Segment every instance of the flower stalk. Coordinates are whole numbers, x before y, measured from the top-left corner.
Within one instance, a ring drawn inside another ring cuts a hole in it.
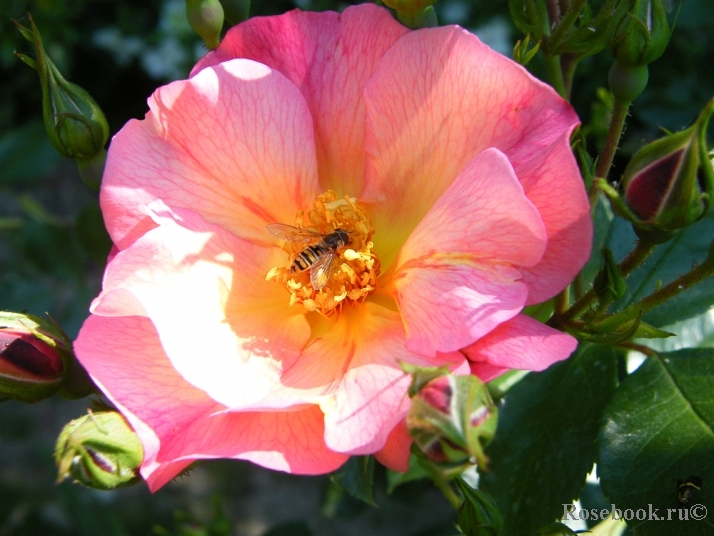
[[[646,297],[639,302],[630,306],[618,313],[597,324],[598,329],[604,331],[611,329],[636,316],[645,314],[659,305],[671,299],[686,290],[700,283],[704,280],[714,275],[714,243],[713,241],[707,259],[700,265]]]

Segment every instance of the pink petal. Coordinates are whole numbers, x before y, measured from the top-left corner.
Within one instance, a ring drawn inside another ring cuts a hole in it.
[[[424,355],[435,355],[437,351],[453,351],[467,346],[519,312],[525,301],[527,289],[519,280],[521,274],[507,265],[534,265],[540,260],[546,245],[545,231],[538,212],[525,195],[505,155],[496,149],[487,149],[467,165],[414,230],[399,253],[392,282],[387,285],[383,292],[394,293],[407,329],[407,347]]]
[[[540,371],[545,369],[556,362],[567,358],[577,348],[577,340],[571,336],[549,327],[525,315],[518,315],[499,326],[487,335],[463,350],[464,354],[472,361],[472,371],[486,382],[509,369],[516,369]]]
[[[210,53],[199,62],[191,74],[230,58],[241,57],[253,59],[281,72],[300,88],[313,116],[320,182],[323,189],[333,189],[340,195],[360,196],[363,187],[365,163],[364,143],[365,129],[365,113],[363,91],[377,64],[386,51],[407,29],[395,21],[386,9],[367,4],[347,8],[340,14],[329,12],[320,13],[293,11],[277,17],[255,17],[231,29],[215,52]]]
[[[565,144],[578,119],[571,107],[548,86],[536,80],[521,67],[485,46],[473,35],[458,27],[444,27],[410,32],[397,41],[384,56],[365,90],[367,111],[367,183],[363,199],[374,204],[374,228],[389,231],[375,237],[375,245],[381,248],[380,240],[387,240],[387,248],[398,249],[436,201],[472,159],[490,146],[498,148],[509,157],[527,195],[543,215],[549,240],[544,259],[558,259],[564,269],[531,271],[542,279],[529,300],[543,299],[563,288],[589,255],[590,222],[584,215],[587,209],[583,184],[573,158]],[[546,189],[558,191],[557,202],[543,199]],[[545,155],[550,155],[556,161],[544,163]],[[547,175],[559,167],[557,178]]]
[[[458,176],[436,202],[411,234],[399,253],[398,265],[421,260],[426,257],[445,259],[451,254],[484,263],[502,263],[521,266],[534,266],[540,261],[546,246],[546,232],[538,211],[526,196],[506,156],[497,149],[487,149],[467,164]]]
[[[540,263],[535,266],[522,269],[523,281],[529,288],[528,305],[542,302],[559,293],[575,276],[588,260],[591,250],[593,231],[590,207],[577,166],[572,157],[569,132],[565,132],[548,147],[522,162],[519,156],[510,157],[527,195],[539,210],[548,236],[548,247]]]
[[[188,211],[179,211],[175,214],[167,213],[165,206],[162,212],[154,213],[154,219],[159,226],[143,235],[127,249],[117,254],[106,270],[103,291],[92,307],[94,313],[103,316],[145,315],[149,317],[159,333],[163,347],[176,370],[190,383],[209,394],[213,399],[231,408],[245,407],[266,395],[277,382],[284,367],[289,367],[299,355],[310,334],[310,329],[301,310],[287,306],[289,295],[279,285],[265,280],[266,270],[279,263],[285,263],[284,254],[275,248],[261,247],[240,239]]]
[[[151,110],[143,121],[130,121],[114,138],[109,150],[100,199],[107,227],[115,244],[122,250],[154,225],[139,207],[160,199],[173,208],[188,208],[239,236],[267,242],[269,238],[263,227],[270,222],[293,222],[297,211],[310,206],[318,190],[312,120],[304,99],[295,86],[280,73],[250,60],[234,60],[203,71],[190,80],[176,82],[158,89],[149,100]]]
[[[440,352],[449,352],[468,346],[520,312],[527,297],[527,287],[519,281],[520,273],[507,266],[494,267],[469,263],[462,261],[458,264],[432,258],[405,265],[392,283],[391,291],[395,293],[407,333],[406,347],[410,350],[426,356],[433,356]]]
[[[403,421],[395,427],[389,435],[385,446],[379,451],[375,453],[375,457],[381,464],[394,471],[401,472],[406,472],[409,468],[409,463],[410,449],[413,441],[408,432],[405,421]]]
[[[382,449],[394,427],[403,419],[409,406],[409,399],[406,394],[411,378],[400,369],[399,361],[426,366],[447,365],[461,373],[467,372],[468,368],[462,354],[458,352],[439,355],[430,360],[406,350],[403,325],[397,312],[368,301],[358,307],[344,309],[337,322],[325,334],[311,342],[291,369],[286,371],[280,379],[281,385],[267,400],[276,400],[276,404],[294,404],[301,400],[310,403],[319,403],[325,415],[325,440],[329,448],[335,451],[352,454],[368,454]]]
[[[141,317],[113,318],[90,316],[85,323],[75,344],[75,350],[81,362],[107,395],[125,414],[144,444],[145,452],[142,473],[153,492],[157,490],[195,459],[225,457],[250,460],[270,468],[304,474],[329,473],[345,462],[348,457],[328,450],[324,445],[322,415],[317,406],[291,412],[271,413],[219,413],[225,408],[181,378],[163,351],[157,333],[149,320]]]

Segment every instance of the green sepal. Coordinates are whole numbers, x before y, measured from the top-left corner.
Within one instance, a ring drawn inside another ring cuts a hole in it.
[[[121,414],[115,411],[92,413],[72,421],[63,429],[58,438],[55,451],[55,458],[58,468],[58,483],[69,477],[76,482],[95,489],[106,490],[129,486],[137,483],[141,480],[138,471],[143,459],[143,448],[140,440]]]
[[[90,94],[80,87],[66,80],[46,53],[44,49],[39,31],[30,15],[29,18],[31,29],[13,21],[19,32],[29,41],[35,44],[36,59],[34,65],[19,55],[20,59],[38,71],[42,90],[43,118],[48,138],[55,149],[65,157],[81,160],[90,159],[103,149],[109,137],[109,126],[103,113]]]
[[[436,378],[450,374],[449,368],[445,366],[439,367],[422,367],[404,362],[400,362],[400,366],[405,373],[412,375],[412,380],[407,394],[412,397],[418,393],[425,385]]]
[[[455,480],[458,489],[463,496],[464,500],[457,512],[457,522],[462,532],[468,536],[498,536],[503,530],[504,521],[501,512],[491,495],[482,490],[473,488],[460,477]]]

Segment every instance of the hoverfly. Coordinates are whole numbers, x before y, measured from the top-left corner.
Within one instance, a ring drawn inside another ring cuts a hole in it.
[[[694,498],[699,491],[702,485],[702,479],[697,476],[691,476],[684,480],[678,480],[677,484],[678,488],[678,502],[683,505],[688,505]]]
[[[349,243],[349,236],[347,232],[338,228],[331,232],[326,234],[285,224],[273,223],[266,226],[267,231],[281,239],[295,243],[310,244],[299,252],[289,269],[291,273],[300,273],[310,268],[310,281],[313,288],[317,291],[321,290],[327,283],[332,273],[333,264],[338,248],[345,246]]]

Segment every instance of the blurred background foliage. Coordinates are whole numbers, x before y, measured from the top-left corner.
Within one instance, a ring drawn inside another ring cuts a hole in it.
[[[94,297],[99,292],[104,261],[111,245],[103,225],[96,196],[81,183],[74,163],[59,156],[49,144],[42,125],[40,89],[36,73],[14,57],[13,51],[34,54],[11,23],[31,13],[41,32],[47,52],[67,78],[87,90],[104,110],[113,135],[130,118],[142,118],[146,110],[146,99],[157,86],[186,75],[205,49],[186,21],[184,0],[1,0],[0,5],[0,279],[0,310],[27,311],[41,316],[47,311],[74,338]],[[404,484],[387,497],[384,470],[377,471],[377,510],[346,496],[327,477],[309,478],[273,473],[243,462],[214,462],[200,467],[152,497],[143,486],[110,492],[99,492],[67,484],[53,486],[55,469],[51,456],[56,435],[67,421],[84,413],[86,402],[69,402],[55,398],[33,406],[6,401],[0,407],[0,536],[40,534],[93,535],[157,534],[162,535],[339,535],[390,534],[431,536],[455,534],[450,507],[426,481]],[[664,55],[650,66],[650,84],[635,102],[615,165],[617,175],[634,151],[660,135],[660,128],[676,131],[690,124],[714,93],[714,11],[710,0],[684,0],[670,44]],[[460,24],[509,57],[516,40],[523,38],[509,20],[507,1],[467,0],[440,0],[435,6],[441,24]],[[574,81],[573,102],[588,135],[591,155],[599,150],[607,130],[610,101],[605,77],[613,59],[604,51],[581,62]],[[263,0],[252,5],[251,16],[278,14],[297,7],[310,10],[343,9],[349,4],[333,0]],[[543,66],[538,56],[528,67],[538,76],[544,76]]]

